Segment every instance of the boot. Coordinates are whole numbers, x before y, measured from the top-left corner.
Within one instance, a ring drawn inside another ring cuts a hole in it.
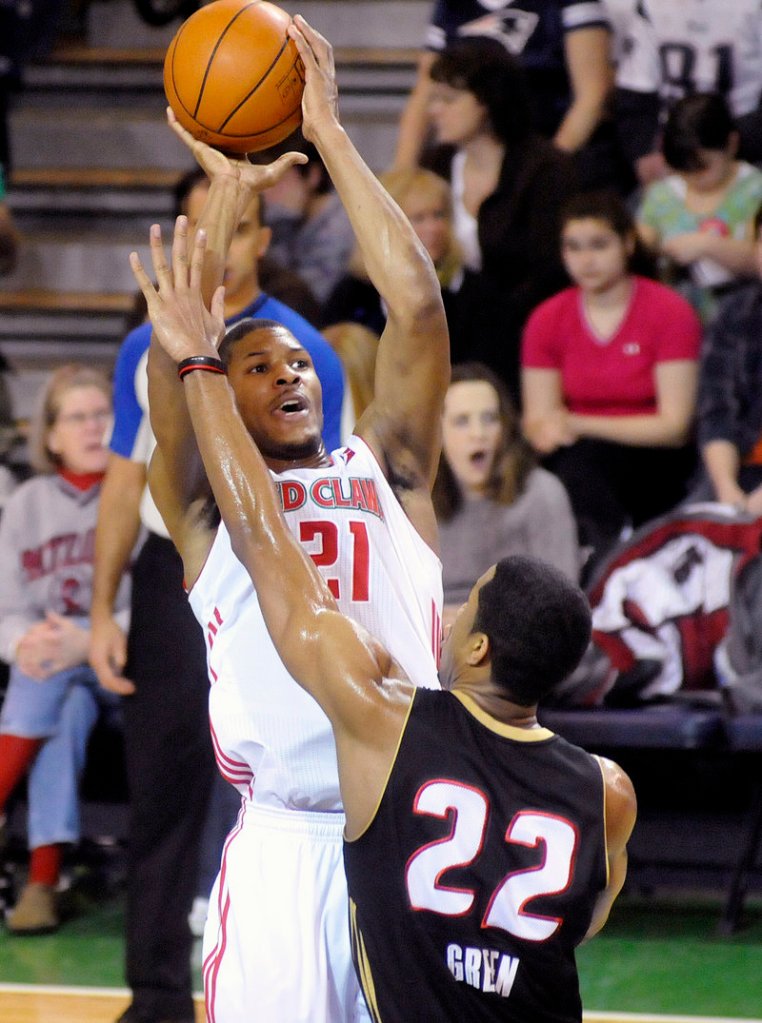
[[[58,929],[59,921],[56,903],[56,894],[54,886],[33,882],[25,885],[15,907],[7,916],[7,926],[9,933],[17,935],[39,935],[53,932]]]

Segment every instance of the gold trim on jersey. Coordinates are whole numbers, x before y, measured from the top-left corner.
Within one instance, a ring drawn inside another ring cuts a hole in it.
[[[351,941],[354,960],[360,983],[373,1023],[383,1023],[377,1003],[372,973],[363,937],[357,923],[357,910],[356,903],[350,897],[349,901]]]
[[[603,819],[603,836],[606,871],[606,888],[610,881],[610,866],[608,842],[608,812],[607,789],[605,773],[602,758],[596,754],[592,754],[599,767],[601,773],[602,785]]]
[[[541,726],[524,728],[507,724],[493,717],[483,710],[470,695],[458,690],[452,690],[452,695],[456,697],[468,712],[487,728],[500,736],[523,742],[530,742],[543,741],[553,737],[555,733]]]
[[[389,765],[386,776],[377,801],[369,820],[357,836],[350,840],[345,837],[345,842],[348,844],[358,841],[365,834],[372,824],[378,814],[379,809],[387,788],[399,754],[400,747],[408,725],[417,689],[414,689],[406,712],[402,728],[395,748],[394,753]]]

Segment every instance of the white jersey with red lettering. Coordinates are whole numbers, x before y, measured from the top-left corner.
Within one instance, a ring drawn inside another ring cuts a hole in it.
[[[270,639],[251,580],[231,549],[228,532],[222,523],[204,567],[188,598],[206,634],[211,685],[210,716],[218,763],[223,775],[258,804],[301,810],[332,811],[341,810],[335,749],[329,722],[314,700],[289,677]],[[366,443],[353,436],[346,447],[333,452],[331,466],[297,469],[275,476],[287,522],[321,571],[344,613],[355,619],[386,646],[415,684],[438,688],[436,672],[442,598],[440,560],[414,530]]]
[[[228,532],[222,524],[189,600],[207,636],[212,734],[220,771],[243,793],[241,814],[224,847],[220,873],[213,889],[204,939],[203,970],[207,1020],[215,1023],[297,1023],[359,1023],[369,1019],[352,964],[342,846],[343,819],[335,748],[330,723],[317,704],[287,673],[268,634],[250,577],[232,552]],[[441,628],[442,585],[440,560],[413,529],[368,446],[353,436],[326,467],[292,470],[274,477],[289,526],[315,561],[345,612],[381,640],[417,685],[438,688],[436,668]]]

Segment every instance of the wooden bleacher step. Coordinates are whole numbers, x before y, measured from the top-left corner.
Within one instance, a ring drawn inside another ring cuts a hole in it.
[[[48,313],[75,313],[79,315],[94,315],[111,314],[126,315],[133,309],[134,295],[121,292],[108,293],[59,291],[29,288],[15,291],[0,291],[0,312],[18,311]]]
[[[13,360],[19,359],[32,363],[50,358],[52,351],[59,351],[59,358],[92,358],[94,344],[103,349],[97,353],[99,359],[113,359],[117,347],[125,335],[135,303],[135,294],[131,292],[98,292],[60,291],[47,288],[0,289],[0,340],[3,352]]]
[[[43,166],[15,168],[9,183],[8,202],[17,218],[27,217],[27,221],[19,220],[19,227],[31,229],[37,226],[31,218],[36,214],[51,214],[70,217],[74,215],[93,216],[137,215],[145,218],[170,216],[173,209],[173,189],[184,171],[174,168],[141,167],[137,168],[113,167],[93,167],[89,168]]]

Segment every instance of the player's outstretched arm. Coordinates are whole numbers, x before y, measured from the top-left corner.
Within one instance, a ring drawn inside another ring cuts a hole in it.
[[[387,325],[379,345],[374,399],[358,430],[377,453],[416,527],[434,545],[433,513],[427,515],[411,495],[419,490],[427,496],[437,467],[440,444],[440,418],[449,376],[449,340],[440,286],[430,259],[409,221],[364,162],[339,122],[333,55],[330,44],[298,15],[289,29],[305,64],[306,84],[303,97],[304,133],[316,146],[350,218],[372,283],[383,297],[388,310]]]
[[[334,727],[338,744],[355,750],[369,738],[372,749],[394,749],[405,705],[402,696],[388,700],[379,683],[393,671],[392,660],[380,645],[338,611],[335,599],[312,562],[285,523],[270,473],[241,419],[224,375],[197,369],[184,377],[187,405],[206,472],[236,555],[252,577],[269,633],[289,673],[320,702]],[[200,286],[206,237],[199,231],[189,268],[187,256],[187,225],[178,217],[173,247],[172,269],[165,262],[158,226],[152,232],[152,256],[158,285],[155,289],[135,253],[130,256],[132,269],[147,302],[156,341],[175,365],[190,356],[214,357],[223,322],[224,288],[216,291],[209,311],[203,304]]]
[[[585,941],[594,936],[605,924],[615,900],[622,888],[626,877],[627,865],[627,845],[635,823],[637,808],[635,792],[630,778],[616,763],[605,758],[599,758],[603,774],[605,807],[606,835],[609,875],[608,885],[600,895]]]

